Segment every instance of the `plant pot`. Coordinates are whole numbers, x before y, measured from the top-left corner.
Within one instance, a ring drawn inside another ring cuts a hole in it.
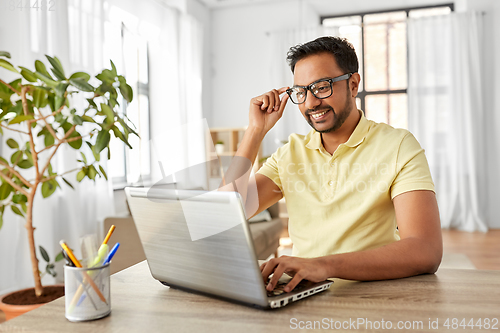
[[[58,285],[44,286],[44,296],[36,297],[34,290],[34,288],[30,288],[19,290],[0,296],[0,308],[5,314],[5,319],[9,320],[37,308],[58,298],[64,295],[64,284]]]
[[[216,152],[218,155],[222,155],[224,152],[224,145],[222,144],[216,144],[215,147]]]

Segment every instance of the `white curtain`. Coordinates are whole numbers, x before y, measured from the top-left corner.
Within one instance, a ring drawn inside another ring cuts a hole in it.
[[[0,23],[1,30],[10,31],[10,35],[0,34],[2,49],[11,52],[14,64],[24,66],[34,70],[34,60],[38,59],[47,64],[45,54],[57,56],[63,64],[66,73],[77,71],[85,71],[93,75],[102,69],[102,51],[103,5],[101,0],[73,1],[62,0],[57,3],[54,11],[44,10],[14,11],[5,16]],[[43,245],[53,261],[60,249],[58,242],[64,238],[79,255],[79,237],[86,234],[97,234],[98,238],[102,238],[101,223],[104,218],[114,214],[112,185],[101,178],[94,183],[88,180],[77,183],[76,172],[64,176],[74,185],[75,191],[60,181],[61,187],[51,197],[44,199],[38,191],[36,195],[34,209],[35,242],[40,263],[39,270],[45,271],[45,263],[38,252],[38,246]],[[0,294],[9,291],[33,285],[26,231],[22,218],[6,210],[3,227],[0,231]],[[56,155],[52,163],[54,170],[65,171],[78,167],[76,159],[80,158],[79,152],[69,147],[63,147]],[[5,144],[6,139],[14,134],[5,129],[2,141],[2,155],[9,156],[11,152]],[[56,282],[47,274],[42,280],[44,285]],[[63,275],[61,265],[57,265],[58,281],[62,281]],[[13,32],[12,26],[19,27],[19,31]],[[101,163],[106,168],[104,155]]]
[[[203,33],[202,26],[196,19],[189,15],[172,9],[167,13],[160,33],[154,39],[151,44],[156,46],[158,52],[151,52],[151,68],[156,64],[155,71],[151,71],[151,84],[152,93],[151,107],[154,121],[151,122],[151,136],[153,183],[168,181],[163,178],[185,169],[182,179],[173,179],[178,182],[182,181],[185,188],[193,188],[206,187],[206,168],[201,167],[190,170],[190,167],[204,163],[206,159],[205,146],[205,134],[209,132],[206,120],[202,118],[202,79]]]
[[[415,135],[426,152],[435,184],[443,228],[456,228],[468,231],[481,231],[486,232],[488,228],[483,215],[486,189],[485,120],[484,110],[482,54],[483,46],[482,36],[483,18],[481,13],[453,13],[449,15],[419,18],[408,20],[409,80],[408,96],[409,102],[409,128]]]
[[[293,85],[293,75],[286,61],[287,53],[291,47],[300,44],[311,41],[322,36],[338,36],[338,27],[331,27],[317,26],[319,27],[300,28],[284,31],[270,32],[269,37],[271,41],[272,48],[271,53],[271,64],[269,82],[276,88]],[[298,110],[298,108],[289,101],[282,117],[266,136],[263,142],[263,155],[266,156],[271,154],[282,145],[282,141],[287,140],[290,133],[307,134],[311,128]]]

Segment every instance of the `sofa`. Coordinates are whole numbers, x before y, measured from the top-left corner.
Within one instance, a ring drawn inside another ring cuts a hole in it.
[[[131,215],[126,215],[119,217],[109,217],[104,220],[103,227],[103,235],[107,232],[112,225],[117,226],[108,243],[111,248],[116,242],[120,242],[120,249],[113,258],[113,262],[111,266],[111,274],[115,273],[140,262],[146,259],[135,224]],[[279,205],[275,204],[268,209],[271,217],[270,221],[253,222],[249,223],[249,228],[253,239],[256,255],[259,260],[264,260],[273,254],[277,257],[277,250],[279,246],[279,240],[283,231],[284,225],[279,215]]]

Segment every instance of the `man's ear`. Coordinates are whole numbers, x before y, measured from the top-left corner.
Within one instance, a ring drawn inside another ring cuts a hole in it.
[[[350,79],[349,78],[350,84],[351,96],[354,97],[356,97],[358,93],[360,80],[361,80],[359,73],[355,72],[357,73],[353,73]]]

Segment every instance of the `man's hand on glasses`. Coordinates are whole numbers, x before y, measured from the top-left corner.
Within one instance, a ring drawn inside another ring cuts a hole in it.
[[[281,117],[288,100],[289,96],[285,93],[288,87],[283,87],[278,90],[274,89],[262,95],[251,99],[249,117],[249,128],[252,128],[261,131],[264,136],[276,123]]]

